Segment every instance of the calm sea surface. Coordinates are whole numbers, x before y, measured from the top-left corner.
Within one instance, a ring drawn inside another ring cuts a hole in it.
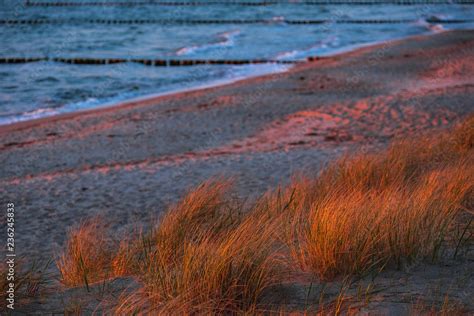
[[[355,6],[345,5],[305,5],[297,1],[265,6],[244,6],[225,4],[182,6],[137,5],[129,6],[26,6],[23,1],[2,0],[0,10],[0,20],[57,21],[62,23],[24,24],[0,24],[0,57],[55,57],[185,59],[255,59],[260,58],[298,60],[309,56],[330,54],[359,45],[419,34],[426,34],[454,28],[474,28],[474,23],[440,24],[436,19],[474,19],[474,5],[424,5],[408,6],[386,5]],[[154,67],[131,63],[108,65],[74,65],[45,61],[22,64],[0,64],[0,124],[108,105],[124,100],[153,94],[164,93],[266,73],[285,70],[285,65],[254,65],[248,66],[208,65],[188,67]],[[398,24],[343,24],[336,21],[353,19],[408,20]],[[90,20],[148,20],[160,20],[155,23],[101,24]],[[298,25],[284,23],[284,20],[328,20],[324,24]],[[194,20],[224,20],[219,24],[187,24],[181,22]],[[257,20],[268,20],[268,22],[255,24],[233,23],[229,20]]]

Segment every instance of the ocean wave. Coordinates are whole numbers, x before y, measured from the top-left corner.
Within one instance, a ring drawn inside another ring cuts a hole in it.
[[[13,123],[41,118],[55,115],[59,114],[59,113],[56,108],[40,108],[35,110],[34,110],[17,114],[1,116],[0,119],[0,125],[12,124]]]
[[[275,59],[279,60],[292,59],[303,59],[310,56],[317,54],[323,49],[330,47],[335,47],[339,46],[340,42],[339,37],[335,36],[329,36],[311,46],[304,49],[282,52],[276,55]]]
[[[432,32],[439,32],[444,31],[444,29],[443,25],[436,23],[430,22],[432,21],[431,18],[429,23],[428,19],[427,19],[421,18],[423,19],[418,19],[414,24],[417,26],[422,27]]]
[[[41,118],[58,115],[59,114],[67,113],[108,106],[118,103],[121,101],[129,99],[136,96],[138,94],[126,93],[120,93],[114,96],[99,98],[94,98],[92,97],[82,101],[67,103],[63,105],[55,107],[44,107],[33,110],[20,113],[12,114],[0,115],[0,125],[4,125]]]
[[[283,16],[276,16],[272,17],[271,21],[273,22],[282,23],[285,21],[285,17]]]
[[[445,27],[441,24],[442,20],[448,18],[447,16],[443,15],[433,15],[428,17],[418,19],[414,24],[418,26],[426,28],[429,31],[436,33],[440,32],[445,31]],[[440,23],[436,23],[436,22],[440,22]]]
[[[189,46],[181,48],[176,51],[176,55],[181,56],[185,55],[189,55],[200,52],[207,51],[211,49],[221,48],[226,47],[231,47],[235,45],[235,38],[240,34],[240,30],[235,30],[216,34],[216,40],[210,43],[205,44],[201,45],[197,45]]]

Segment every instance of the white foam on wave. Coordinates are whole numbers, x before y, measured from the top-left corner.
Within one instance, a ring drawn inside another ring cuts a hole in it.
[[[18,114],[0,118],[0,125],[12,124],[15,123],[30,120],[46,117],[52,116],[62,113],[55,108],[40,108],[38,109]]]
[[[441,21],[444,17],[440,16],[433,16],[428,19],[424,18],[418,19],[415,23],[415,25],[420,26],[425,28],[429,31],[431,32],[438,33],[444,31],[445,31],[445,29],[442,24],[432,22],[439,20]],[[430,22],[427,21],[430,20]]]
[[[295,50],[280,53],[276,55],[275,59],[279,60],[292,59],[303,59],[309,56],[315,55],[319,53],[322,49],[326,49],[329,47],[338,47],[340,42],[339,37],[335,36],[330,36],[328,37],[305,49]]]
[[[136,97],[138,95],[129,92],[116,95],[112,97],[98,98],[89,98],[83,101],[68,103],[61,106],[52,108],[48,107],[20,113],[4,117],[0,117],[0,125],[4,125],[42,118],[53,116],[61,114],[74,112],[103,107],[111,106],[123,101]]]
[[[285,21],[285,17],[283,16],[276,16],[272,17],[271,21],[274,22],[281,23]]]
[[[211,49],[230,47],[235,46],[235,38],[240,34],[240,30],[234,30],[230,31],[216,34],[216,40],[210,43],[205,44],[201,45],[195,45],[181,48],[176,51],[176,55],[181,56],[185,55],[189,55]]]

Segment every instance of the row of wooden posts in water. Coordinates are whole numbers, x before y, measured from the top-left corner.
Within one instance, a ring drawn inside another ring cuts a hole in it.
[[[26,1],[27,6],[57,7],[60,6],[128,6],[149,5],[172,6],[191,6],[214,5],[229,5],[252,6],[263,6],[287,4],[320,5],[379,5],[383,4],[404,5],[411,5],[456,4],[474,4],[474,1],[470,0],[386,0],[367,0],[363,1],[357,0],[339,0],[333,1],[327,0],[289,1],[260,1],[256,2],[250,1],[168,1],[157,1],[150,0],[146,1],[95,1],[73,2],[60,2],[30,1]]]
[[[305,60],[280,60],[258,59],[234,60],[208,59],[202,60],[198,59],[194,60],[181,60],[177,59],[173,60],[161,59],[134,59],[112,58],[63,58],[55,57],[51,58],[47,57],[35,58],[25,58],[18,57],[14,58],[0,58],[0,64],[20,64],[43,61],[67,63],[67,64],[88,65],[103,65],[125,63],[130,62],[153,66],[183,66],[206,65],[238,65],[261,64],[294,64],[304,62]],[[309,57],[305,61],[314,61],[324,58],[322,57]]]

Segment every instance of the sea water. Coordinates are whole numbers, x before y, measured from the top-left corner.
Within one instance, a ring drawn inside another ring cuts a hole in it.
[[[323,56],[362,45],[420,34],[427,34],[455,28],[464,29],[473,28],[473,23],[442,24],[437,19],[474,19],[474,5],[445,4],[441,5],[309,5],[296,1],[281,1],[277,4],[262,6],[244,6],[223,1],[207,5],[159,5],[132,0],[128,5],[117,5],[118,0],[109,0],[109,5],[43,6],[27,6],[24,1],[2,0],[0,10],[0,20],[19,21],[63,21],[59,23],[25,24],[0,23],[0,57],[126,58],[169,59],[252,59],[303,60],[309,56]],[[189,67],[154,67],[130,62],[110,65],[86,65],[66,64],[48,61],[19,64],[0,64],[0,124],[9,124],[14,122],[111,105],[129,99],[190,89],[201,86],[221,83],[252,76],[286,70],[289,66],[272,64],[235,66],[229,65],[201,65]],[[339,20],[408,20],[402,24],[344,24]],[[161,20],[156,23],[107,24],[90,22],[90,20],[148,20]],[[284,20],[325,20],[320,24],[287,24]],[[182,23],[194,20],[221,20],[219,24],[196,24]],[[228,20],[264,20],[264,23],[232,23]],[[81,3],[86,1],[68,0]]]

